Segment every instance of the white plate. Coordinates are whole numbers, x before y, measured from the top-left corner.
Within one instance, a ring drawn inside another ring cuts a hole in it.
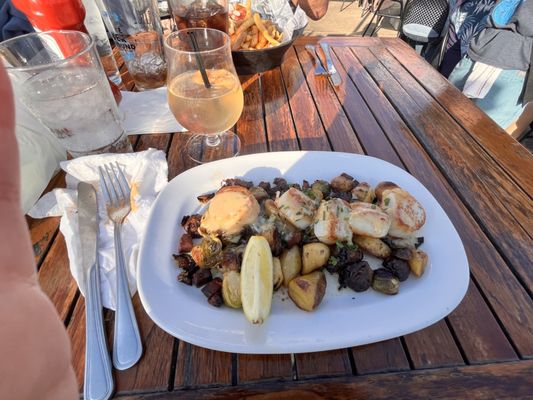
[[[426,188],[411,175],[390,163],[368,156],[334,152],[278,152],[243,156],[198,166],[175,177],[160,194],[153,207],[141,247],[138,270],[138,287],[141,300],[147,312],[157,325],[175,337],[196,345],[216,350],[240,353],[294,353],[320,351],[366,344],[404,335],[427,327],[449,314],[465,296],[469,280],[468,262],[462,243],[454,227],[442,208]],[[226,307],[215,308],[209,304],[200,290],[177,282],[178,272],[171,255],[177,251],[177,244],[183,231],[180,225],[182,216],[200,210],[197,195],[218,189],[224,178],[243,177],[256,183],[282,176],[290,182],[313,181],[317,179],[329,180],[343,172],[374,185],[385,180],[394,182],[414,195],[425,208],[428,220],[420,233],[425,239],[422,249],[428,253],[430,261],[425,273],[420,279],[413,276],[401,284],[399,294],[392,296],[383,295],[371,289],[363,293],[356,293],[348,289],[339,292],[333,276],[326,272],[328,283],[326,294],[318,309],[310,313],[299,310],[283,292],[275,296],[269,318],[262,326],[252,326],[240,311]]]

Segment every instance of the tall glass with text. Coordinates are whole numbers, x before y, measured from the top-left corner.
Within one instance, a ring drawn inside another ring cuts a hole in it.
[[[199,163],[203,163],[238,155],[240,144],[238,136],[228,130],[238,121],[243,109],[243,91],[232,60],[229,36],[222,31],[206,28],[183,29],[173,33],[165,39],[165,51],[169,67],[167,81],[169,107],[179,123],[194,134],[187,143],[185,150],[190,158]],[[193,39],[198,44],[193,47]]]

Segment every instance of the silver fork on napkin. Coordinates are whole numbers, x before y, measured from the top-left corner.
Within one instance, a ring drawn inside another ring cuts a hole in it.
[[[122,224],[131,210],[130,201],[131,189],[119,165],[115,163],[99,167],[100,181],[106,202],[106,206],[109,217],[114,222],[114,238],[116,262],[117,284],[117,301],[115,317],[113,348],[113,364],[117,369],[122,370],[129,368],[138,361],[142,353],[142,345],[139,331],[130,295],[122,246],[121,232]]]

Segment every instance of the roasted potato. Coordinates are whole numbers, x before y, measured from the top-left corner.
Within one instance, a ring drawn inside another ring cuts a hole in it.
[[[306,311],[313,311],[321,302],[325,294],[327,284],[325,276],[322,271],[316,271],[309,274],[297,277],[290,281],[288,291],[289,296],[298,307]]]
[[[354,235],[353,240],[363,251],[376,257],[383,259],[390,257],[391,253],[390,247],[380,239],[364,236],[360,236]]]
[[[276,290],[280,288],[283,283],[283,276],[280,259],[277,257],[273,257],[272,262],[273,260],[273,286],[274,290]]]
[[[222,296],[225,304],[232,308],[241,308],[242,306],[241,298],[240,281],[240,273],[235,271],[229,271],[224,273],[223,277],[222,288]]]
[[[417,250],[413,252],[412,258],[408,262],[411,271],[415,276],[420,277],[424,272],[426,266],[428,262],[428,256],[423,250]]]
[[[293,246],[293,247],[283,252],[280,257],[280,260],[283,277],[283,282],[284,286],[288,286],[290,281],[301,273],[302,265],[301,252],[299,246]]]
[[[330,247],[322,243],[310,243],[303,246],[302,263],[302,274],[307,274],[312,272],[320,268],[326,264],[330,256]]]

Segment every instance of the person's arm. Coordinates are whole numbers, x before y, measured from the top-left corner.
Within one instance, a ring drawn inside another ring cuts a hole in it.
[[[320,19],[325,16],[326,12],[327,12],[329,0],[292,0],[292,3],[301,7],[308,17],[315,21]]]
[[[39,287],[29,233],[20,205],[19,163],[14,123],[14,108],[11,87],[5,69],[0,61],[0,96],[2,103],[0,111],[0,286],[0,399],[41,399],[52,400],[75,399],[79,397],[75,376],[71,365],[69,341],[64,326],[51,302]]]

